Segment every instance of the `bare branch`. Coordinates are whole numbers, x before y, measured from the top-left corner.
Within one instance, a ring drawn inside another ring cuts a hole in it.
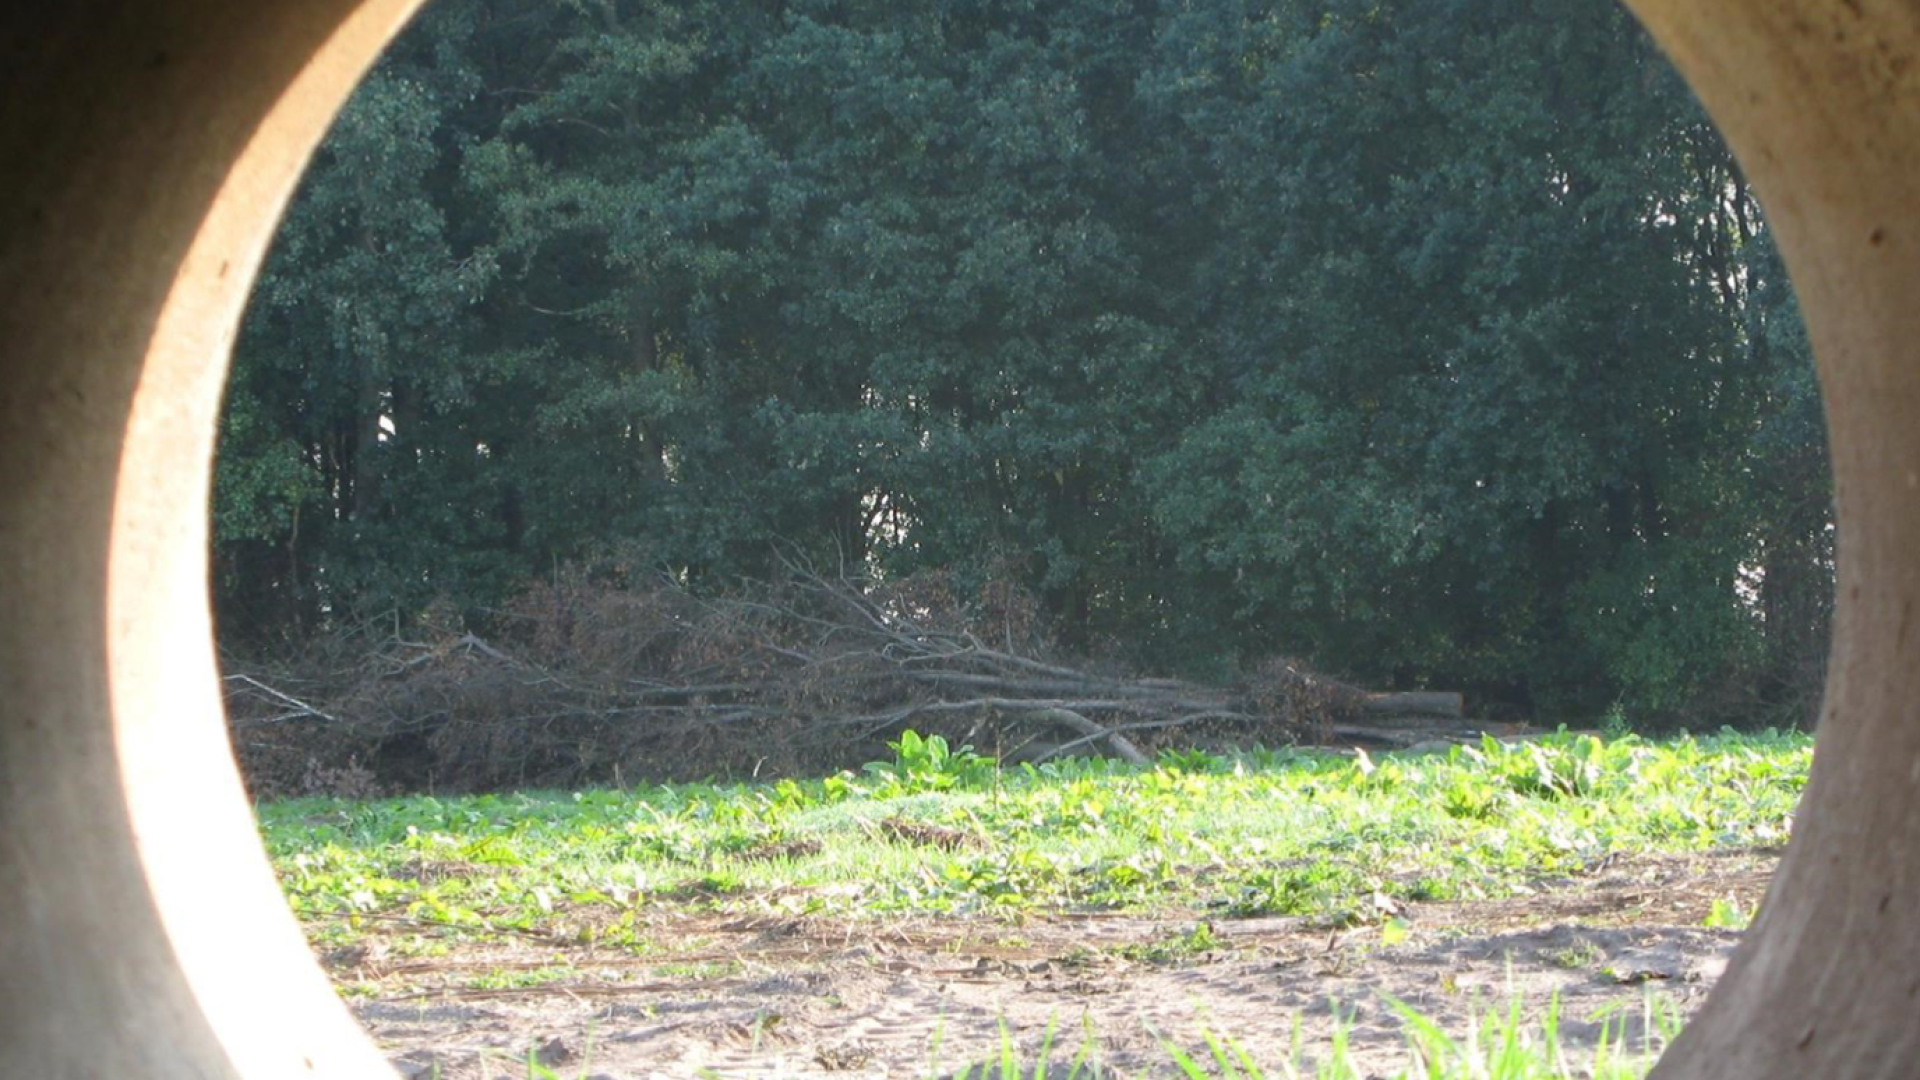
[[[290,711],[263,718],[248,718],[235,723],[240,724],[265,724],[300,718],[312,718],[334,723],[340,722],[327,712],[244,673],[226,675],[223,681],[239,683],[250,687],[273,700],[292,707]]]

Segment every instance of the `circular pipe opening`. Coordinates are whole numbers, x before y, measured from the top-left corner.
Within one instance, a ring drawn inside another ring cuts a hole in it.
[[[38,7],[5,17],[19,49],[0,80],[9,109],[0,121],[0,157],[10,199],[0,209],[0,318],[6,350],[0,369],[0,594],[10,602],[0,635],[0,905],[14,920],[0,944],[0,1034],[21,1074],[188,1077],[375,1076],[386,1068],[335,998],[276,894],[223,740],[204,590],[208,469],[222,368],[249,281],[301,167],[341,100],[410,11],[413,0],[311,0],[266,6],[234,0],[108,0],[82,8]],[[1920,989],[1920,799],[1920,544],[1920,241],[1920,33],[1907,6],[1798,0],[1761,11],[1732,0],[1640,0],[1634,5],[1701,93],[1758,186],[1794,272],[1823,372],[1842,520],[1842,577],[1833,671],[1816,766],[1796,837],[1762,915],[1721,987],[1660,1068],[1661,1076],[1905,1077],[1920,1045],[1910,1014]]]

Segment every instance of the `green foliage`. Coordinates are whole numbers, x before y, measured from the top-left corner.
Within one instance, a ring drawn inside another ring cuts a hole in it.
[[[1200,3],[1005,5],[806,2],[440,0],[396,43],[343,113],[290,209],[240,334],[217,480],[216,549],[221,626],[233,639],[381,616],[485,620],[499,599],[561,563],[618,549],[694,583],[765,573],[775,541],[891,575],[935,568],[969,589],[1006,567],[1037,593],[1064,642],[1207,674],[1283,652],[1374,684],[1451,685],[1534,712],[1591,718],[1616,701],[1637,718],[1673,717],[1708,696],[1787,708],[1816,675],[1832,578],[1831,512],[1818,398],[1791,292],[1746,183],[1696,105],[1622,9],[1592,0],[1532,0],[1501,8],[1449,0],[1206,0]]]
[[[1360,918],[1360,912],[1351,909],[1359,896],[1370,890],[1369,882],[1358,870],[1336,862],[1321,860],[1303,865],[1263,868],[1244,877],[1240,885],[1240,894],[1228,908],[1229,913],[1238,916],[1281,915],[1321,915],[1331,912],[1339,923]]]
[[[1754,913],[1750,910],[1743,908],[1736,899],[1729,897],[1717,897],[1713,902],[1708,915],[1702,924],[1710,928],[1736,930],[1744,930],[1751,922]]]
[[[363,802],[305,799],[261,806],[262,831],[291,903],[315,933],[338,945],[353,939],[368,918],[408,920],[451,939],[516,930],[586,938],[644,953],[650,948],[632,916],[641,905],[677,904],[759,914],[1015,911],[1066,906],[1296,916],[1328,925],[1389,924],[1406,901],[1505,896],[1581,870],[1612,855],[1781,845],[1812,759],[1806,738],[1770,734],[1655,743],[1567,736],[1378,761],[1370,772],[1349,758],[1292,752],[1187,761],[1179,771],[1088,760],[1003,772],[902,738],[901,761],[871,775],[763,785],[687,785],[640,790]],[[1203,923],[1188,947],[1204,949],[1212,934]],[[1385,786],[1374,778],[1391,767],[1399,779]]]
[[[888,743],[896,756],[893,763],[872,762],[865,765],[863,771],[880,784],[872,793],[878,798],[948,790],[961,785],[974,785],[995,771],[996,763],[975,753],[970,745],[951,751],[945,738],[937,734],[923,737],[911,729],[903,731],[899,739]]]

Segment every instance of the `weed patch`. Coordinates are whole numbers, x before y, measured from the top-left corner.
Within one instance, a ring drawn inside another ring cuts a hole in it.
[[[902,737],[892,761],[818,780],[368,801],[297,799],[261,806],[260,824],[287,897],[317,939],[339,948],[380,920],[406,920],[417,934],[443,939],[526,933],[566,940],[635,936],[634,912],[659,903],[750,915],[1072,911],[1187,912],[1220,917],[1291,916],[1337,926],[1388,921],[1408,902],[1497,899],[1584,874],[1620,855],[1777,847],[1785,842],[1813,752],[1802,735],[1729,735],[1663,742],[1561,735],[1510,746],[1491,739],[1440,754],[1373,759],[1287,750],[1214,757],[1186,751],[1146,767],[1083,759],[1005,769],[936,738]],[[1713,926],[1740,926],[1749,913],[1723,909]]]

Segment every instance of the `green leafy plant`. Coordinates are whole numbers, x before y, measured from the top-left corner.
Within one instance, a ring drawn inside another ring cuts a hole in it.
[[[871,762],[863,767],[865,772],[880,783],[874,794],[884,797],[950,790],[958,786],[975,783],[994,774],[997,767],[995,762],[976,753],[970,745],[951,750],[946,739],[941,735],[922,736],[908,728],[898,739],[888,744],[895,754],[894,762]]]
[[[1744,930],[1749,926],[1755,913],[1751,910],[1742,907],[1734,896],[1717,897],[1713,900],[1708,914],[1702,922],[1705,927],[1717,929]]]

